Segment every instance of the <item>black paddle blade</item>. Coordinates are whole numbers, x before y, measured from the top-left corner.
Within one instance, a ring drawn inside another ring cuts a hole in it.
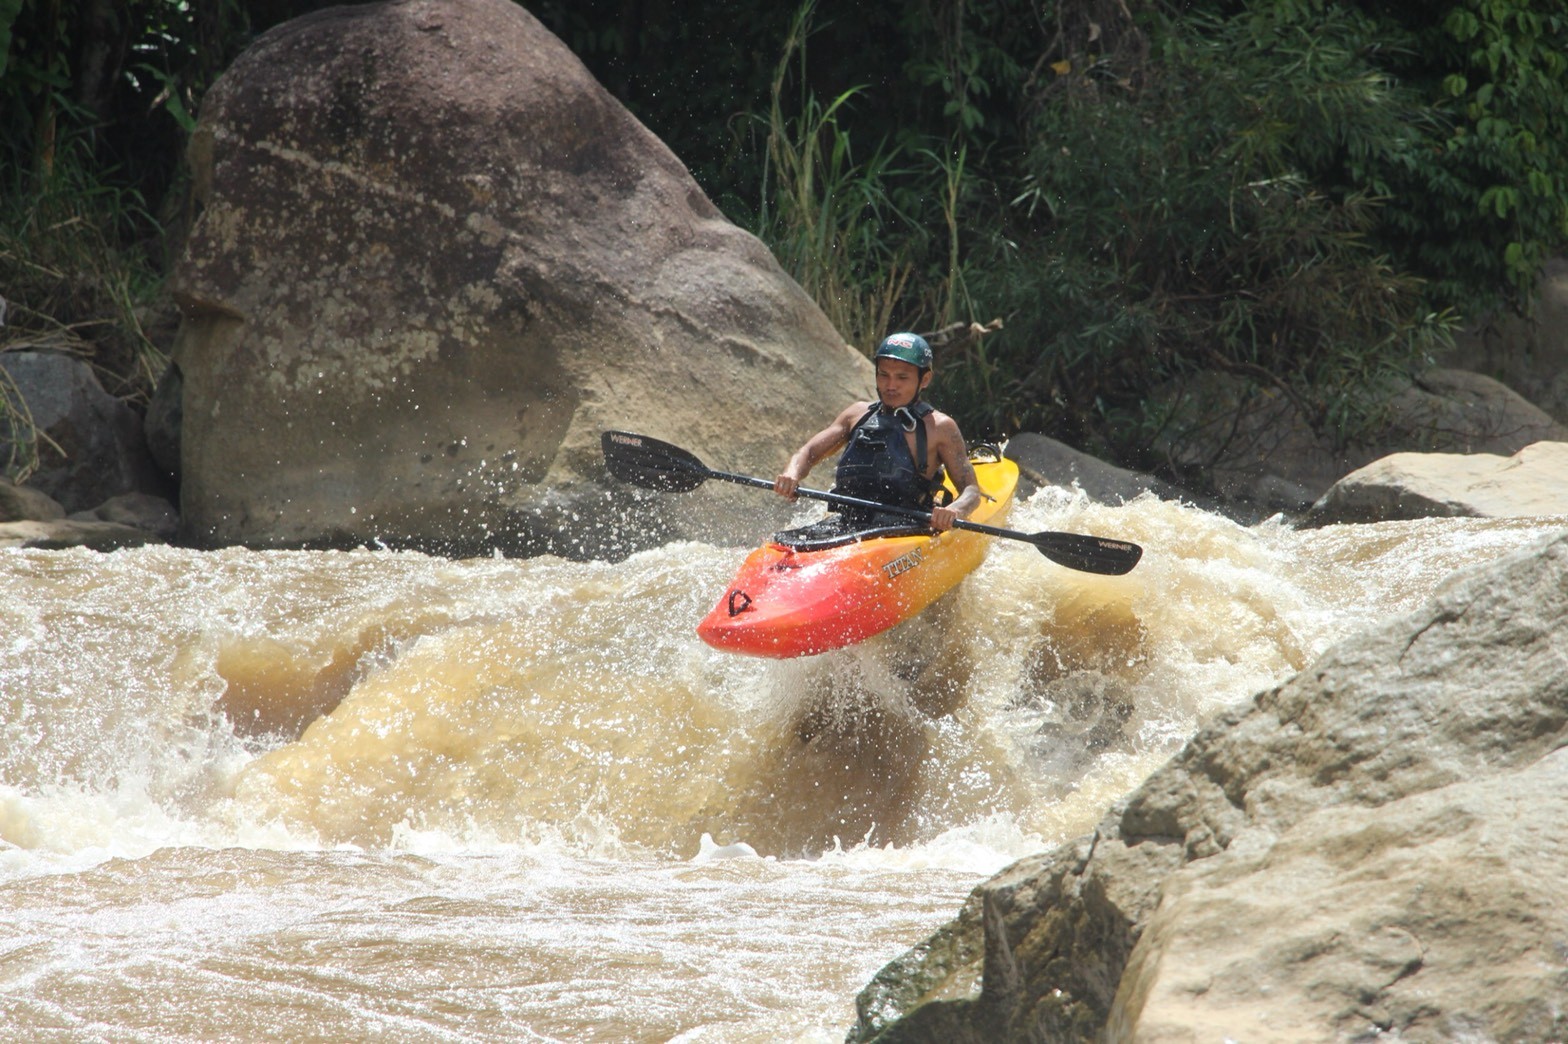
[[[602,434],[601,443],[608,469],[615,478],[646,488],[663,492],[687,492],[698,488],[711,474],[696,456],[678,447],[643,435],[620,431],[607,431]]]
[[[1131,571],[1141,559],[1142,548],[1135,544],[1088,535],[1054,532],[1043,532],[1023,537],[1038,547],[1042,554],[1061,565],[1077,570],[1106,575],[1122,575]]]

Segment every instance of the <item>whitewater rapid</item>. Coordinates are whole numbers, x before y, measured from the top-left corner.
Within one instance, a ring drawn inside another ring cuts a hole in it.
[[[1563,520],[1435,520],[1297,531],[1275,520],[1247,528],[1186,505],[1149,498],[1113,508],[1050,489],[1014,509],[1012,527],[1098,533],[1144,545],[1144,561],[1125,578],[1071,573],[1021,543],[998,542],[979,571],[922,617],[859,647],[794,662],[758,661],[708,650],[693,633],[747,550],[679,543],[616,562],[439,558],[392,552],[0,551],[0,1039],[9,1040],[713,1040],[838,1040],[853,1017],[853,994],[877,968],[951,917],[972,885],[1012,860],[1083,833],[1215,711],[1284,680],[1341,637],[1420,604],[1454,568],[1505,555],[1561,527]]]

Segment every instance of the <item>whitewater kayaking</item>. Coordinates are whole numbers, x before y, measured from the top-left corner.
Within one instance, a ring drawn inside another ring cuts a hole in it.
[[[858,529],[843,524],[841,514],[831,514],[819,523],[778,533],[750,554],[714,609],[697,625],[698,636],[715,648],[763,656],[790,657],[813,654],[859,642],[916,615],[963,580],[983,560],[992,537],[965,527],[934,534],[923,520],[903,519],[894,524]],[[1003,518],[1009,508],[1018,476],[1017,465],[990,446],[977,448],[972,462],[982,490],[981,506],[970,516],[976,525]]]
[[[829,426],[806,442],[774,481],[711,469],[688,451],[648,436],[622,431],[604,432],[602,446],[609,472],[621,480],[662,492],[689,492],[711,478],[829,503],[831,514],[809,525],[777,533],[751,554],[696,631],[714,648],[759,656],[785,658],[812,655],[860,642],[915,616],[961,582],[981,563],[994,537],[1029,542],[1051,560],[1071,569],[1121,576],[1137,565],[1143,550],[1129,542],[1079,534],[1050,532],[1028,534],[1001,528],[1017,487],[1018,469],[999,446],[981,445],[967,450],[955,424],[918,398],[930,380],[931,352],[923,337],[905,333],[886,337],[875,354],[878,399],[849,405]],[[798,485],[818,462],[842,450],[832,492]]]

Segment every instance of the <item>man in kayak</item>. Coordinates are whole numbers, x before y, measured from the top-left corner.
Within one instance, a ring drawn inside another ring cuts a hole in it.
[[[981,493],[962,435],[955,421],[919,398],[932,379],[932,350],[917,333],[894,333],[883,340],[874,355],[878,400],[852,403],[834,421],[799,448],[774,482],[774,491],[792,500],[798,487],[816,464],[843,448],[836,472],[834,493],[930,512],[933,531],[948,531],[955,521],[970,514],[980,501]],[[851,508],[843,511],[846,521],[857,528],[878,524],[877,513]],[[944,469],[960,493],[950,504],[936,503]]]

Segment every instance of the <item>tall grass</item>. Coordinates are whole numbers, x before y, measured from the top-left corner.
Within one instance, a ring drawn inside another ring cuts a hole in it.
[[[1386,199],[1313,174],[1320,158],[1398,144],[1411,135],[1400,86],[1369,68],[1357,15],[1321,18],[1310,35],[1286,18],[1220,21],[1192,16],[1166,27],[1144,72],[1102,82],[1082,73],[1079,93],[1060,91],[1033,114],[1025,175],[1013,200],[1013,243],[972,264],[968,287],[1009,316],[1009,330],[955,383],[965,415],[982,428],[1041,430],[1137,466],[1174,472],[1182,465],[1168,447],[1210,439],[1202,433],[1235,427],[1232,401],[1206,397],[1204,410],[1177,416],[1171,405],[1204,375],[1223,374],[1255,395],[1289,400],[1312,430],[1337,448],[1354,442],[1376,426],[1384,393],[1446,337],[1453,317],[1423,309],[1421,282],[1393,267],[1372,240]]]
[[[963,145],[950,146],[941,151],[931,148],[921,149],[919,154],[929,161],[928,173],[937,186],[935,196],[944,233],[942,259],[929,291],[935,311],[935,325],[941,327],[970,318],[975,306],[967,286],[965,255],[961,244],[967,210],[965,204],[973,180],[968,174],[968,147]]]
[[[913,271],[908,235],[918,224],[895,205],[888,186],[905,171],[896,166],[900,151],[883,139],[865,160],[857,161],[848,130],[839,122],[862,88],[851,88],[825,103],[806,86],[805,59],[815,0],[808,0],[797,10],[775,71],[766,126],[766,154],[757,231],[782,264],[816,302],[848,343],[867,351],[883,337],[901,308]],[[790,113],[785,110],[793,72],[799,94]]]
[[[162,231],[135,192],[114,182],[115,171],[95,167],[85,132],[60,136],[46,165],[24,161],[4,164],[0,176],[0,282],[7,308],[0,336],[0,469],[15,481],[23,481],[38,467],[40,442],[48,446],[15,382],[3,371],[3,353],[31,349],[45,349],[79,355],[91,363],[108,392],[134,402],[148,399],[168,360],[144,329],[143,315],[159,291],[162,279]]]
[[[0,364],[0,448],[4,451],[0,458],[0,476],[19,484],[24,482],[37,469],[39,462],[38,449],[39,435],[25,400],[6,370]]]
[[[47,169],[34,171],[13,164],[0,199],[0,281],[12,306],[12,318],[3,332],[8,342],[33,334],[49,334],[60,325],[90,338],[96,345],[95,360],[112,394],[144,399],[161,374],[167,359],[145,332],[142,316],[162,285],[162,230],[135,191],[115,182],[115,171],[94,165],[85,132],[61,140]],[[54,323],[28,327],[28,316],[53,318]]]

